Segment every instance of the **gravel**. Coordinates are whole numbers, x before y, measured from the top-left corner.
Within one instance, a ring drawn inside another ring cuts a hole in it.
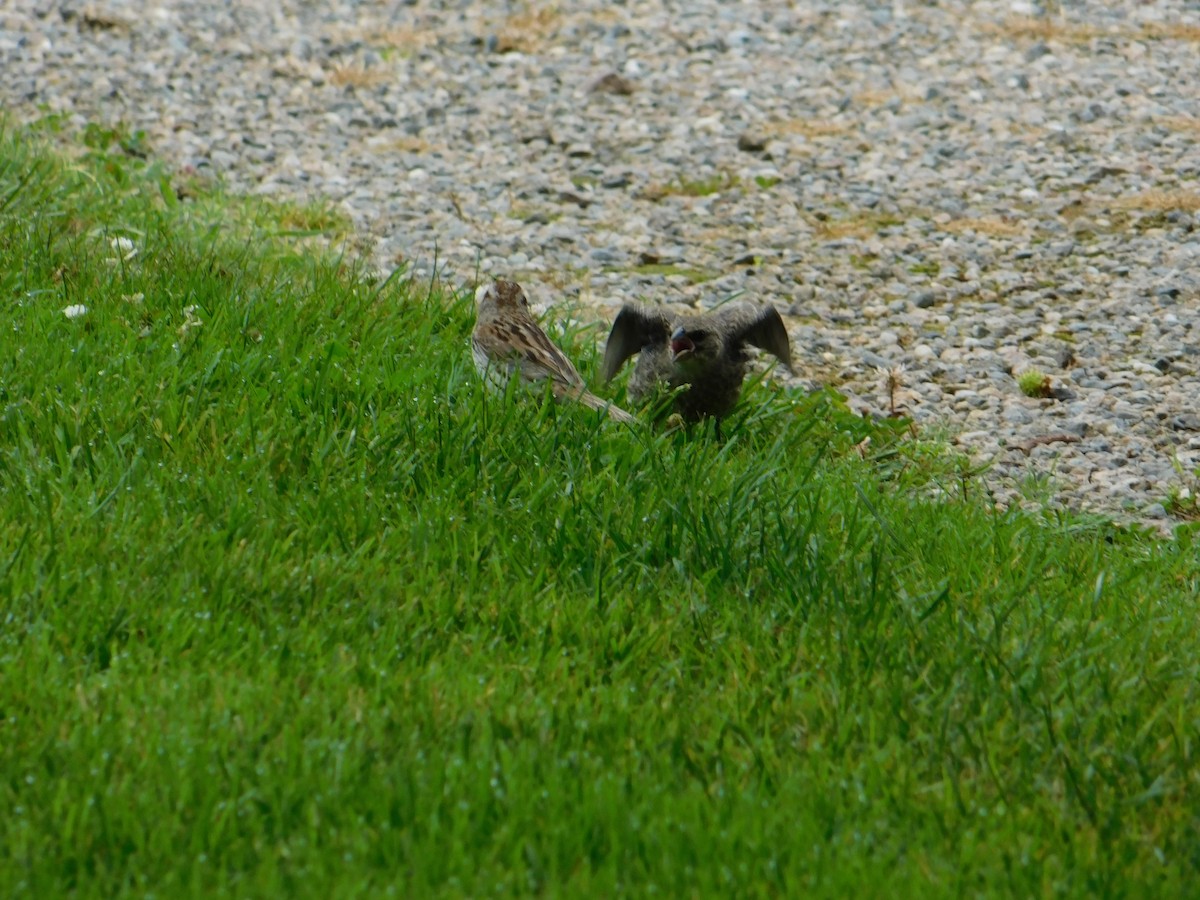
[[[0,104],[21,121],[61,112],[74,129],[96,121],[144,131],[150,152],[182,171],[217,176],[237,190],[304,201],[328,198],[351,214],[361,247],[378,267],[461,283],[494,273],[517,277],[541,305],[568,303],[583,317],[605,321],[627,299],[707,307],[735,294],[775,304],[789,322],[801,386],[835,385],[866,416],[893,412],[885,369],[905,368],[893,404],[927,434],[945,434],[989,469],[982,476],[995,503],[1094,511],[1166,530],[1174,524],[1170,492],[1195,489],[1200,458],[1198,307],[1200,274],[1200,79],[1191,78],[1200,39],[1200,3],[1182,0],[1132,4],[1000,2],[889,3],[584,0],[572,4],[259,0],[237,3],[9,0],[0,11]],[[1049,379],[1049,397],[1025,397],[1015,376],[1035,367]]]

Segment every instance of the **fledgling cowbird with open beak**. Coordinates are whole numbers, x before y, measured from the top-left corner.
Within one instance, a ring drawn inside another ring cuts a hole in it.
[[[610,380],[630,356],[640,354],[626,392],[636,404],[664,386],[671,389],[688,386],[675,395],[674,410],[688,423],[707,417],[716,418],[718,435],[721,421],[737,404],[750,357],[746,345],[752,345],[772,353],[791,371],[790,343],[784,322],[774,307],[743,304],[726,307],[707,315],[672,315],[635,304],[625,304],[618,315],[609,334],[601,374],[604,381]]]
[[[614,421],[636,422],[630,414],[587,391],[584,381],[568,358],[551,341],[532,316],[526,294],[519,284],[504,279],[478,287],[476,294],[477,317],[471,340],[474,362],[481,376],[489,386],[502,391],[509,380],[517,376],[524,384],[543,385],[548,382],[555,399],[577,401],[589,407],[605,411]]]

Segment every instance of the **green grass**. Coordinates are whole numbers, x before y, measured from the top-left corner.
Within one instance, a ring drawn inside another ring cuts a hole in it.
[[[723,171],[704,178],[690,179],[680,177],[676,183],[671,187],[672,192],[691,197],[702,197],[712,195],[739,185],[739,179],[727,171]]]
[[[1050,378],[1039,369],[1032,368],[1023,371],[1017,377],[1018,387],[1023,394],[1032,398],[1045,398],[1052,395],[1052,386]]]
[[[1177,458],[1172,461],[1180,482],[1170,489],[1163,505],[1171,515],[1179,519],[1194,521],[1200,521],[1200,498],[1197,493],[1200,489],[1200,468],[1187,471]]]
[[[1191,894],[1197,881],[1198,571],[1194,530],[1165,541],[1098,522],[993,514],[947,452],[909,439],[903,425],[863,423],[830,394],[800,397],[755,384],[718,443],[709,429],[669,433],[615,426],[593,411],[483,393],[466,349],[473,311],[467,294],[369,278],[300,242],[281,225],[286,209],[233,202],[222,221],[209,201],[172,198],[167,173],[132,156],[61,161],[11,129],[0,138],[0,293],[8,307],[0,406],[0,876],[8,896],[750,895],[755,896],[1163,896]],[[114,254],[113,238],[133,240],[136,255]],[[595,347],[571,348],[590,373]],[[869,435],[873,455],[862,461],[853,447]]]
[[[648,194],[653,197],[679,196],[696,198],[709,196],[740,186],[740,179],[736,175],[725,170],[708,176],[697,178],[687,178],[681,175],[666,184],[652,185],[648,190]]]

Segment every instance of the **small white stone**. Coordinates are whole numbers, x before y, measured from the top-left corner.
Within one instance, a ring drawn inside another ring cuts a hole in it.
[[[920,344],[913,347],[912,352],[914,358],[924,361],[937,357],[935,352],[928,344]]]

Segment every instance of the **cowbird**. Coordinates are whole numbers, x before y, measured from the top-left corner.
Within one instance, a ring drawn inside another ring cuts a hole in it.
[[[472,349],[475,365],[487,385],[501,391],[513,376],[528,385],[549,385],[555,399],[576,401],[595,409],[605,410],[612,419],[622,422],[636,421],[628,413],[587,391],[583,380],[570,360],[550,340],[532,316],[526,294],[519,284],[506,280],[499,280],[480,286],[476,292],[477,316],[472,336]]]
[[[631,355],[640,354],[626,391],[636,404],[663,388],[679,389],[674,398],[674,411],[688,424],[709,416],[716,420],[716,431],[720,434],[720,421],[737,403],[750,357],[746,345],[752,345],[772,353],[791,371],[791,357],[788,333],[780,316],[773,306],[733,305],[706,315],[672,315],[635,304],[625,304],[617,316],[609,334],[601,374],[605,382],[611,379]]]

